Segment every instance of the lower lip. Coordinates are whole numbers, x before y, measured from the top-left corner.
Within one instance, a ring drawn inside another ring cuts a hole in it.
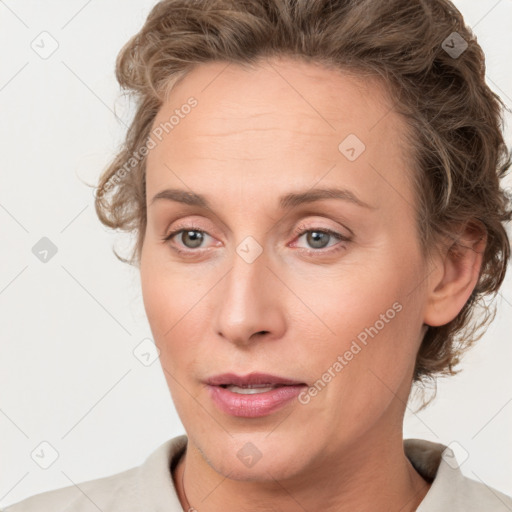
[[[223,412],[230,415],[240,417],[257,417],[264,416],[276,411],[295,398],[296,398],[307,385],[292,385],[282,386],[266,392],[253,394],[242,394],[233,392],[219,386],[214,386],[208,385],[210,396],[219,409]]]

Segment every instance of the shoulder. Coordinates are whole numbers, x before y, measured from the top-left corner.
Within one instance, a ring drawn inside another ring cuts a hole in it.
[[[130,493],[133,488],[133,480],[138,468],[132,468],[125,471],[105,477],[87,481],[61,488],[48,491],[31,496],[2,510],[2,512],[66,512],[70,511],[77,512],[96,512],[100,510],[107,512],[117,510],[120,499],[124,501],[127,497],[126,493]]]
[[[470,478],[463,474],[460,467],[465,460],[459,461],[450,447],[442,444],[420,439],[405,439],[404,444],[405,452],[413,465],[423,477],[432,482],[431,487],[416,512],[437,512],[443,510],[454,512],[512,512],[512,498],[481,481]]]
[[[499,511],[508,512],[512,511],[512,497],[509,496],[489,486],[483,482],[477,481],[467,477],[463,477],[463,481],[460,487],[460,491],[465,497],[462,503],[467,511]]]
[[[155,449],[146,459],[143,464],[112,475],[87,481],[37,494],[3,508],[0,512],[99,512],[138,512],[145,510],[158,509],[157,504],[163,503],[167,505],[169,512],[176,510],[175,506],[178,502],[175,494],[170,465],[175,458],[180,456],[186,446],[187,440],[186,436],[179,436],[166,441]]]
[[[435,481],[434,482],[437,486],[430,500],[428,494],[425,499],[424,508],[419,508],[417,512],[430,512],[430,510],[443,510],[473,512],[508,512],[512,511],[512,498],[496,489],[491,487],[482,481],[478,481],[461,474],[459,469],[457,469],[444,465],[440,469]]]

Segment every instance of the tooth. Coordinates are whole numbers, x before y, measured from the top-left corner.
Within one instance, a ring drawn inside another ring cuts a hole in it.
[[[267,392],[276,388],[276,386],[266,386],[264,387],[260,385],[257,386],[245,387],[244,388],[233,385],[228,385],[226,389],[236,393],[243,394],[254,394]]]

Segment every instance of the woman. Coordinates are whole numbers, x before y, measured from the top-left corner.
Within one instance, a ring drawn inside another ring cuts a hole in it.
[[[462,475],[448,446],[402,436],[402,418],[413,385],[452,372],[462,353],[477,339],[473,320],[480,298],[497,292],[504,278],[510,248],[505,226],[512,212],[499,183],[511,163],[501,130],[502,104],[484,82],[484,55],[454,6],[446,0],[337,1],[275,0],[164,0],[154,7],[141,31],[125,45],[117,61],[117,80],[136,95],[139,105],[122,150],[102,176],[96,194],[96,210],[103,224],[138,234],[131,262],[140,268],[144,304],[168,386],[187,435],[168,440],[141,466],[107,477],[37,495],[5,509],[9,512],[47,511],[271,511],[343,511],[366,510],[421,511],[512,510],[512,498]]]

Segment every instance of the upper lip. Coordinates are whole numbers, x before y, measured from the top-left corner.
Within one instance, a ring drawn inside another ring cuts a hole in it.
[[[262,384],[277,385],[295,385],[306,384],[302,382],[274,375],[254,372],[247,375],[242,376],[232,373],[227,373],[211,377],[206,380],[207,384],[216,386],[225,385],[231,385],[242,386]]]

